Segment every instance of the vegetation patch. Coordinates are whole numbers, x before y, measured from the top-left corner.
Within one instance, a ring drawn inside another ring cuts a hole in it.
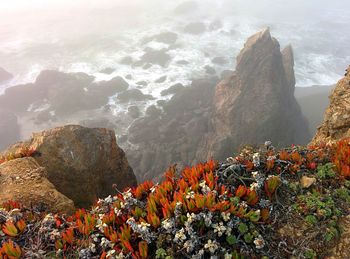
[[[80,209],[73,215],[60,215],[40,211],[40,208],[25,208],[16,202],[10,201],[2,205],[0,211],[0,258],[39,258],[44,257],[77,258],[209,258],[214,255],[220,258],[285,258],[292,257],[309,258],[326,257],[341,235],[342,231],[339,221],[342,217],[347,216],[350,200],[348,167],[350,163],[346,157],[347,153],[350,149],[348,140],[344,140],[335,145],[304,148],[295,146],[278,151],[267,141],[263,147],[244,147],[239,155],[228,158],[223,164],[212,161],[201,163],[191,168],[186,168],[179,174],[176,168],[172,165],[164,175],[164,179],[161,183],[145,182],[132,189],[118,190],[116,195],[101,199],[89,210]],[[313,180],[307,185],[301,185],[302,176]]]

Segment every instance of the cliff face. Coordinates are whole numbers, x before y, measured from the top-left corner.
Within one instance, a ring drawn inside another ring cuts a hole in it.
[[[309,135],[307,124],[294,97],[295,80],[293,67],[294,63],[292,47],[288,46],[281,52],[279,44],[276,39],[272,38],[268,28],[250,37],[237,58],[237,67],[235,72],[219,83],[217,77],[209,80],[197,80],[191,86],[176,93],[169,102],[165,104],[156,112],[151,112],[144,118],[138,120],[130,127],[128,141],[136,146],[126,150],[133,168],[141,179],[150,178],[160,175],[171,162],[180,165],[188,165],[211,158],[218,159],[224,159],[229,156],[242,144],[260,144],[267,140],[273,141],[274,145],[303,144],[307,142]]]
[[[323,142],[332,142],[343,138],[350,137],[350,65],[346,72],[345,77],[339,81],[336,86],[333,90],[330,96],[330,103],[325,113],[323,122],[318,129],[311,143],[311,144],[315,144]]]
[[[111,185],[116,184],[117,188],[121,190],[127,187],[137,185],[136,179],[122,149],[118,148],[114,131],[102,128],[91,129],[73,125],[69,125],[33,134],[32,139],[26,142],[16,144],[8,149],[3,155],[15,154],[21,151],[24,147],[30,150],[36,150],[35,159],[39,165],[45,168],[47,172],[47,179],[54,185],[57,190],[72,200],[77,207],[88,207],[95,201],[97,197],[105,197],[116,192]]]
[[[294,97],[295,80],[293,67],[294,63],[292,48],[288,46],[281,53],[279,44],[276,39],[272,38],[267,28],[249,38],[244,47],[238,56],[236,70],[232,76],[220,82],[216,88],[211,119],[211,125],[212,131],[205,137],[204,148],[199,154],[206,154],[206,158],[213,157],[220,160],[231,155],[233,150],[244,143],[261,143],[269,139],[276,145],[283,145],[305,143],[309,136],[307,124]]]

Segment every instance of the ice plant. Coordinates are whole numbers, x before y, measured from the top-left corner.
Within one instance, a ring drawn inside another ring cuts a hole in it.
[[[0,258],[2,258],[7,259],[5,258],[14,259],[21,258],[22,254],[21,248],[11,240],[7,241],[8,242],[3,243],[2,247],[0,247]]]

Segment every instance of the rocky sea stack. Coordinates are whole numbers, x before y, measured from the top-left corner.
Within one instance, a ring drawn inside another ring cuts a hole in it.
[[[256,144],[269,140],[278,145],[300,144],[305,143],[309,137],[307,122],[303,116],[294,96],[295,81],[293,52],[291,46],[287,46],[281,53],[279,44],[276,39],[271,37],[269,29],[265,29],[249,38],[237,58],[236,70],[232,76],[220,82],[216,87],[210,126],[210,131],[205,138],[203,152],[205,158],[213,157],[221,160],[231,155],[232,150],[246,143]]]
[[[270,35],[269,29],[265,29],[249,38],[237,58],[237,64],[236,71],[217,84],[218,78],[214,77],[193,81],[192,85],[175,93],[171,100],[163,105],[157,112],[148,114],[131,125],[128,138],[133,148],[126,147],[126,152],[133,168],[140,179],[148,179],[158,176],[160,172],[164,171],[171,162],[180,165],[189,165],[212,158],[221,160],[229,156],[242,145],[247,143],[257,144],[270,140],[278,146],[294,144],[306,144],[310,137],[308,125],[294,96],[295,81],[294,72],[294,61],[292,47],[288,46],[281,51],[278,41]]]

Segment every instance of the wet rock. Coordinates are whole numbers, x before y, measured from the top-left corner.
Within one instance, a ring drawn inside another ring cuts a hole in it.
[[[155,105],[151,105],[151,106],[147,108],[146,112],[146,116],[147,116],[155,118],[155,117],[159,117],[162,113],[161,109],[157,108]]]
[[[168,76],[163,76],[161,77],[156,80],[155,79],[155,83],[162,83],[166,81],[167,77]]]
[[[204,68],[206,73],[210,75],[212,75],[216,74],[216,73],[215,69],[208,65],[207,64]]]
[[[107,97],[115,95],[117,93],[124,91],[128,89],[129,85],[122,77],[118,76],[117,76],[108,81],[104,81],[98,82],[96,87],[99,94]]]
[[[176,62],[178,65],[187,65],[190,63],[188,61],[184,60],[180,60]]]
[[[6,162],[0,165],[0,204],[9,200],[17,201],[26,206],[31,207],[36,206],[45,208],[54,213],[57,212],[70,214],[74,212],[75,210],[73,201],[58,191],[52,183],[48,179],[48,173],[46,169],[38,164],[35,159],[31,157],[21,158]]]
[[[152,64],[148,63],[142,66],[144,67],[141,67],[145,70],[146,70],[152,67]]]
[[[125,57],[120,60],[120,63],[126,65],[130,65],[134,63],[134,61],[132,57],[128,56]]]
[[[111,74],[116,70],[110,67],[106,67],[108,68],[105,68],[99,71],[99,72],[105,74],[109,74],[107,75]]]
[[[144,87],[148,85],[148,82],[146,81],[140,81],[136,83],[137,85],[142,86]]]
[[[216,64],[221,65],[227,64],[229,62],[225,59],[227,58],[221,57],[216,57],[212,59],[212,63]]]
[[[152,100],[155,98],[152,96],[143,94],[140,90],[136,89],[131,89],[118,94],[117,99],[122,102],[137,101],[141,101]]]
[[[131,74],[129,74],[125,76],[126,79],[131,80],[133,78]]]
[[[157,64],[158,65],[165,67],[171,59],[171,56],[168,54],[166,49],[159,50],[155,50],[149,48],[145,50],[146,53],[141,57],[141,61],[145,63]]]
[[[163,32],[152,36],[145,39],[144,39],[143,43],[147,43],[151,41],[154,41],[163,43],[171,45],[175,43],[177,41],[178,37],[178,36],[176,33],[172,32]]]
[[[206,27],[204,23],[200,22],[192,22],[185,26],[184,31],[185,32],[187,33],[196,35],[204,33],[206,31]]]
[[[145,65],[145,62],[142,60],[140,60],[135,62],[131,65],[134,67],[141,67]]]
[[[132,106],[128,107],[128,115],[135,119],[140,117],[141,114],[139,109],[138,106]]]
[[[161,94],[162,96],[171,95],[169,94],[174,94],[184,89],[185,88],[181,83],[177,83],[177,84],[171,86],[167,89],[162,91]]]

